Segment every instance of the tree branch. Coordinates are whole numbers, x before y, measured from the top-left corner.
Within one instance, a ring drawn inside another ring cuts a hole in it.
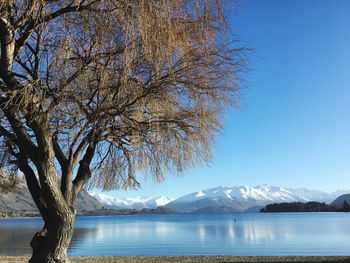
[[[14,59],[15,43],[15,35],[14,30],[10,22],[5,19],[6,18],[0,17],[0,39],[1,47],[0,68],[0,75],[3,79],[4,81],[8,83],[10,78],[10,72],[11,74]]]
[[[70,150],[70,154],[69,158],[72,165],[75,167],[81,155],[90,141],[92,137],[93,133],[91,130],[80,143],[77,147],[75,151],[73,153],[73,148],[75,145],[75,143],[72,143]]]
[[[67,13],[78,12],[82,11],[87,10],[97,3],[101,2],[101,0],[95,0],[88,4],[84,5],[78,4],[80,5],[69,5],[56,11],[51,14],[46,15],[45,17],[40,20],[34,22],[33,20],[29,20],[26,25],[23,26],[27,28],[26,29],[22,36],[17,39],[16,44],[15,53],[14,51],[15,57],[19,54],[19,53],[21,49],[27,42],[34,29],[43,24],[49,22],[54,19]],[[22,18],[20,23],[23,23],[24,18]]]
[[[41,188],[34,172],[25,159],[23,158],[19,160],[19,168],[23,173],[25,176],[26,181],[28,188],[35,203],[40,213],[44,220],[45,222],[48,217],[47,205],[43,197]]]
[[[6,137],[9,138],[9,139],[14,141],[17,140],[16,136],[10,132],[2,126],[0,124],[0,136]]]
[[[90,143],[89,147],[87,149],[85,154],[83,158],[80,162],[80,164],[76,177],[73,182],[73,188],[72,193],[73,203],[77,195],[85,183],[90,179],[91,175],[90,165],[94,155],[96,147],[96,143]]]
[[[61,168],[62,168],[66,165],[67,161],[67,159],[61,148],[58,143],[58,139],[57,134],[54,134],[52,137],[53,146],[56,158],[60,164]]]
[[[31,157],[32,161],[37,164],[36,156],[37,150],[38,152],[38,147],[33,143],[22,123],[16,115],[15,113],[11,112],[6,105],[7,101],[5,99],[1,99],[0,102],[0,108],[4,113],[11,126],[12,130],[17,134],[17,139],[18,145],[20,148],[22,152]]]

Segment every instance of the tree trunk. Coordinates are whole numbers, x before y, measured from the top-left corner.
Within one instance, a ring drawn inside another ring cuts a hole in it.
[[[36,233],[32,240],[30,244],[33,250],[32,256],[28,263],[69,263],[69,260],[67,256],[67,250],[71,240],[73,232],[74,224],[74,218],[75,214],[72,210],[72,212],[68,212],[63,215],[58,215],[50,214],[48,218],[45,223],[44,228],[40,232]]]

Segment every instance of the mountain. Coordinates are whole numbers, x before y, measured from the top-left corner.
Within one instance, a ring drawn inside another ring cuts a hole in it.
[[[130,198],[126,198],[122,199],[114,197],[109,196],[101,193],[97,194],[95,193],[91,193],[91,196],[95,197],[98,200],[112,209],[134,209],[138,210],[145,209],[154,209],[160,206],[164,206],[173,200],[172,198],[161,196],[156,198],[148,197],[140,196],[142,197]]]
[[[221,213],[230,212],[257,212],[260,207],[273,203],[294,202],[309,202],[307,201],[331,202],[340,191],[329,193],[316,190],[311,190],[303,188],[299,189],[286,188],[267,185],[260,185],[253,187],[245,186],[223,187],[217,187],[192,193],[181,197],[167,204],[166,206],[174,210],[195,213],[217,212]],[[344,193],[349,191],[343,190]]]
[[[286,189],[303,198],[307,201],[316,201],[320,202],[331,203],[334,199],[343,194],[346,193],[350,192],[349,190],[340,190],[334,191],[329,193],[317,190],[312,190],[304,188],[297,188],[299,189],[291,188],[286,188]]]
[[[33,212],[37,212],[37,209],[27,188],[24,183],[19,183],[16,187],[13,192],[8,192],[10,193],[0,195],[0,211],[6,213],[18,213]],[[84,210],[87,211],[101,209],[105,206],[96,199],[88,194],[85,190],[81,190],[78,195],[75,204],[75,208],[80,212]]]
[[[192,193],[181,197],[175,200],[171,198],[162,196],[157,198],[147,197],[126,198],[122,199],[109,196],[101,193],[97,194],[90,194],[83,190],[78,194],[75,205],[80,214],[90,214],[151,213],[174,213],[175,211],[191,213],[221,213],[244,212],[257,212],[266,205],[274,203],[306,202],[315,201],[343,205],[345,199],[350,205],[350,190],[341,190],[330,193],[302,188],[298,189],[278,187],[267,185],[259,185],[254,187],[245,186],[223,187],[217,187]],[[0,218],[2,213],[7,214],[12,213],[17,215],[21,214],[37,214],[37,209],[24,183],[20,183],[13,192],[0,195]],[[124,209],[124,211],[113,211],[109,209]]]
[[[338,206],[343,206],[345,200],[349,205],[350,203],[350,194],[344,194],[342,195],[341,195],[334,200],[331,204],[331,205]]]
[[[241,212],[255,206],[262,206],[268,203],[295,201],[301,200],[301,198],[284,188],[265,185],[261,185],[256,187],[243,186],[225,187],[217,187],[192,193],[179,198],[168,204],[167,206],[172,209],[180,211],[192,212],[203,211],[203,209],[210,209],[214,210],[214,207],[222,207],[231,208],[231,212]]]
[[[37,211],[37,209],[31,196],[25,185],[21,183],[16,186],[16,187],[13,192],[5,193],[7,194],[3,193],[0,195],[0,211],[3,212],[11,212],[32,211]]]
[[[84,211],[82,210],[89,211],[95,210],[99,209],[103,209],[105,206],[105,205],[89,194],[88,193],[88,192],[83,189],[78,193],[74,206],[79,211]]]

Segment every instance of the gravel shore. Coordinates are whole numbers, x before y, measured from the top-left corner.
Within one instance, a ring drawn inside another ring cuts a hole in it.
[[[350,256],[344,257],[336,256],[320,257],[316,256],[306,257],[299,257],[292,256],[288,257],[243,256],[109,256],[105,257],[70,257],[71,263],[233,263],[238,262],[236,263],[263,262],[275,263],[282,262],[313,262],[334,263],[338,262],[345,263],[350,263]],[[30,259],[27,257],[0,257],[0,263],[26,263]]]

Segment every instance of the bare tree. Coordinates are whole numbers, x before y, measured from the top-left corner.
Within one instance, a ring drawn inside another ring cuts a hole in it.
[[[75,213],[74,202],[78,193],[86,183],[103,189],[135,188],[139,186],[137,175],[144,174],[160,182],[168,173],[180,173],[185,169],[210,160],[214,135],[220,130],[223,114],[228,106],[236,105],[241,73],[246,67],[246,49],[238,46],[239,42],[229,41],[225,10],[232,9],[232,2],[220,0],[5,0],[0,0],[0,143],[2,152],[1,165],[7,169],[17,168],[24,174],[28,188],[44,221],[44,227],[31,241],[33,252],[30,263],[53,262],[59,263],[68,262],[67,251],[72,235]]]
[[[17,174],[11,173],[6,172],[8,171],[0,170],[0,193],[5,193],[12,192],[15,188],[19,181],[19,180],[16,175]]]

